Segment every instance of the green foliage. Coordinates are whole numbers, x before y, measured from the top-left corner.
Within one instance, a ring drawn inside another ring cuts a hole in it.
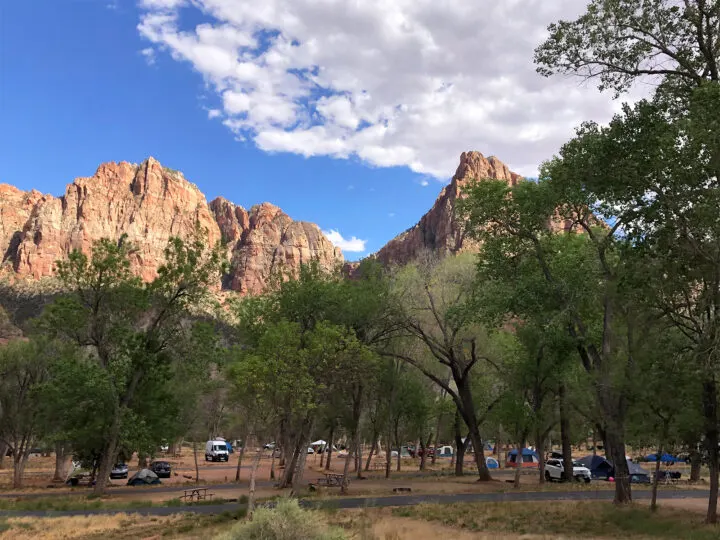
[[[259,508],[253,515],[252,520],[235,525],[229,532],[217,536],[215,540],[342,540],[347,538],[341,529],[328,526],[317,512],[301,509],[296,499],[280,499],[275,508]]]
[[[706,80],[719,81],[720,49],[710,46],[720,38],[720,4],[715,0],[691,0],[682,5],[670,0],[653,0],[642,2],[635,0],[591,0],[585,13],[573,21],[560,21],[549,26],[550,37],[536,49],[535,56],[538,72],[546,76],[556,73],[577,75],[587,79],[597,79],[599,90],[610,90],[618,94],[626,90],[640,77],[655,77],[662,81],[661,90],[670,91],[676,97],[686,95],[689,88],[696,87]]]
[[[184,399],[190,398],[188,384],[183,385],[184,395],[172,392],[169,382],[175,376],[205,381],[209,362],[205,347],[212,344],[212,332],[208,327],[188,325],[188,317],[202,308],[208,297],[208,288],[216,283],[225,267],[219,247],[208,249],[202,238],[202,231],[198,230],[194,238],[185,241],[178,238],[171,239],[165,252],[165,263],[158,268],[156,279],[145,285],[130,271],[134,250],[123,235],[116,243],[104,238],[95,244],[90,257],[78,251],[72,252],[66,261],[57,261],[57,273],[68,293],[59,297],[45,309],[36,329],[74,345],[83,351],[78,364],[71,362],[57,366],[59,387],[45,390],[55,402],[61,402],[82,391],[82,384],[97,383],[103,394],[90,390],[86,398],[97,398],[95,416],[85,425],[86,413],[74,411],[61,421],[58,436],[71,436],[80,454],[101,459],[101,475],[98,479],[98,490],[103,488],[108,470],[118,451],[124,448],[150,452],[160,441],[187,428],[178,422]]]

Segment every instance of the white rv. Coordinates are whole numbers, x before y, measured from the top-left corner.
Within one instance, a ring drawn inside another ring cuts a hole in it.
[[[206,442],[205,455],[205,461],[229,461],[229,454],[227,445],[225,440],[219,440],[210,440]]]

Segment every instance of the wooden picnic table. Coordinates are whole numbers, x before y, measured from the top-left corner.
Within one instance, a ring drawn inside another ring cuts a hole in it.
[[[345,475],[341,474],[333,473],[324,473],[324,477],[320,478],[314,483],[310,483],[311,488],[321,487],[342,487],[343,483],[345,479]]]
[[[208,488],[193,488],[189,489],[185,489],[183,497],[186,501],[196,501],[205,500],[209,497],[210,499],[215,494],[211,493],[208,493]]]

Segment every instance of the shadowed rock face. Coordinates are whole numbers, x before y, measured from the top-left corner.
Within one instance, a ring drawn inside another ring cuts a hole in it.
[[[456,201],[464,196],[463,189],[471,180],[489,178],[504,180],[513,186],[522,178],[513,172],[503,163],[493,156],[486,158],[479,152],[471,151],[461,154],[460,163],[450,183],[441,192],[432,208],[424,215],[416,225],[394,238],[376,253],[376,257],[382,264],[404,264],[414,259],[424,251],[429,250],[443,256],[469,250],[478,250],[477,244],[466,236],[461,223],[454,216]]]
[[[151,280],[164,259],[164,250],[170,236],[189,237],[199,225],[207,236],[208,246],[221,240],[226,243],[231,267],[222,285],[242,293],[257,293],[262,291],[270,274],[279,268],[292,273],[303,262],[316,258],[327,268],[342,262],[342,255],[314,224],[294,221],[275,206],[266,203],[253,207],[249,212],[221,198],[208,204],[203,193],[180,173],[164,167],[152,157],[139,165],[124,162],[102,164],[91,178],[78,178],[67,186],[64,196],[43,195],[36,191],[24,192],[6,184],[0,184],[0,239],[5,270],[18,277],[37,279],[54,275],[54,261],[64,258],[75,248],[88,253],[93,242],[101,238],[118,238],[124,233],[137,248],[132,261],[133,269],[145,280]]]

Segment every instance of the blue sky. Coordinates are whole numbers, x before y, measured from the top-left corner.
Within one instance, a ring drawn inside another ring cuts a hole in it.
[[[432,12],[434,2],[419,0],[404,12],[405,0],[380,4],[394,13],[347,12],[354,3],[331,0],[320,14],[308,0],[269,0],[261,5],[248,0],[90,0],[28,0],[0,5],[0,181],[58,195],[75,176],[90,176],[102,161],[139,161],[151,155],[197,184],[210,200],[219,195],[246,207],[265,201],[274,203],[295,219],[316,222],[321,228],[366,241],[364,251],[344,253],[351,260],[373,251],[420,219],[454,171],[460,152],[472,149],[498,156],[521,173],[532,174],[540,160],[550,156],[581,119],[606,115],[610,109],[605,100],[588,100],[588,92],[566,93],[555,110],[551,108],[559,90],[530,76],[532,65],[526,60],[509,90],[506,73],[483,73],[492,67],[467,58],[463,48],[485,43],[481,29],[467,27],[468,43],[462,37],[468,17],[450,8],[441,18]],[[401,14],[403,33],[386,26]],[[455,46],[457,54],[433,60],[432,54],[445,54]],[[531,41],[513,53],[524,59]],[[533,28],[545,28],[534,19]]]

